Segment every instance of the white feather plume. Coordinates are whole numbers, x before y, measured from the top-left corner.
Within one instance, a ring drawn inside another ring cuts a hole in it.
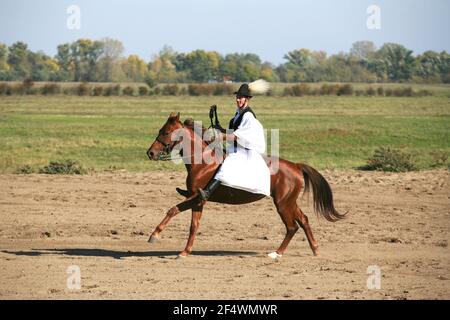
[[[254,94],[264,94],[268,92],[270,88],[270,84],[266,81],[262,79],[259,79],[250,83],[249,84],[249,88],[251,93]]]

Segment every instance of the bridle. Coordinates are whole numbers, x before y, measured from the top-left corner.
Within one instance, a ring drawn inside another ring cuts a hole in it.
[[[158,137],[157,136],[156,141],[163,145],[163,150],[158,153],[158,159],[156,160],[166,161],[171,160],[171,153],[178,141],[174,141],[170,143],[165,142],[160,136],[159,134]]]

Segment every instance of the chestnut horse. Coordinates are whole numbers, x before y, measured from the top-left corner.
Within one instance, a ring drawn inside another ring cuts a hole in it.
[[[265,157],[266,162],[271,171],[270,195],[282,220],[286,227],[286,235],[279,248],[268,256],[274,258],[281,257],[285,251],[290,241],[300,226],[304,231],[314,255],[319,255],[318,245],[313,236],[307,217],[298,206],[296,201],[304,184],[304,192],[308,192],[312,188],[315,211],[329,221],[334,222],[345,217],[345,214],[341,214],[334,208],[332,191],[324,177],[313,168],[305,164],[295,163],[279,158]],[[203,207],[206,202],[198,196],[198,188],[204,188],[214,176],[219,166],[218,162],[208,163],[202,160],[199,164],[194,163],[194,150],[201,150],[203,156],[206,152],[214,156],[214,151],[204,149],[209,145],[194,130],[192,126],[180,122],[180,114],[172,113],[159,132],[157,137],[148,150],[147,154],[150,160],[169,160],[171,151],[182,141],[172,141],[171,135],[176,130],[181,131],[183,139],[190,140],[183,146],[190,145],[191,151],[185,158],[190,157],[190,161],[185,161],[187,172],[186,184],[188,192],[188,196],[185,200],[169,209],[161,222],[155,229],[149,238],[149,242],[157,242],[160,238],[160,234],[165,228],[173,217],[186,210],[192,209],[190,232],[186,247],[178,256],[185,257],[192,252],[193,244],[202,214]],[[258,201],[266,196],[252,193],[246,191],[232,188],[221,185],[211,196],[207,201],[230,204],[244,204]],[[274,171],[273,164],[274,159],[278,161],[278,170]]]

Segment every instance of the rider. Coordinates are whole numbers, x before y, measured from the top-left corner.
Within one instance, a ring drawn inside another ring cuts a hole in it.
[[[252,93],[248,84],[244,83],[240,87],[238,91],[234,92],[236,96],[236,103],[237,107],[235,116],[230,120],[229,127],[233,133],[226,133],[225,137],[227,141],[233,142],[227,149],[227,156],[224,161],[218,172],[205,189],[198,188],[200,197],[204,200],[207,200],[220,184],[254,193],[263,194],[270,196],[270,172],[262,156],[266,148],[264,129],[260,122],[256,119],[256,115],[250,107],[249,102],[252,97]],[[226,131],[222,127],[216,128],[225,133]]]

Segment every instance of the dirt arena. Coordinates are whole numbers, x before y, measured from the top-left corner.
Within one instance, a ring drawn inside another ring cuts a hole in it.
[[[190,223],[190,211],[178,215],[162,234],[162,241],[156,244],[147,243],[148,237],[170,207],[183,199],[175,193],[175,187],[182,185],[186,174],[165,172],[139,173],[116,172],[81,176],[0,175],[0,299],[307,299],[450,299],[450,257],[448,245],[450,230],[450,175],[448,170],[440,170],[401,174],[334,170],[321,172],[332,185],[336,208],[342,212],[349,211],[349,218],[334,224],[317,218],[311,210],[312,200],[300,198],[299,203],[309,217],[313,233],[319,244],[321,255],[314,258],[301,228],[280,260],[272,260],[265,255],[278,248],[284,236],[284,227],[270,198],[253,204],[238,206],[210,204],[206,206],[192,256],[177,260],[177,254],[185,247]],[[81,272],[81,289],[67,289],[67,267],[78,265]],[[378,266],[381,271],[381,289],[367,289],[368,266]]]

